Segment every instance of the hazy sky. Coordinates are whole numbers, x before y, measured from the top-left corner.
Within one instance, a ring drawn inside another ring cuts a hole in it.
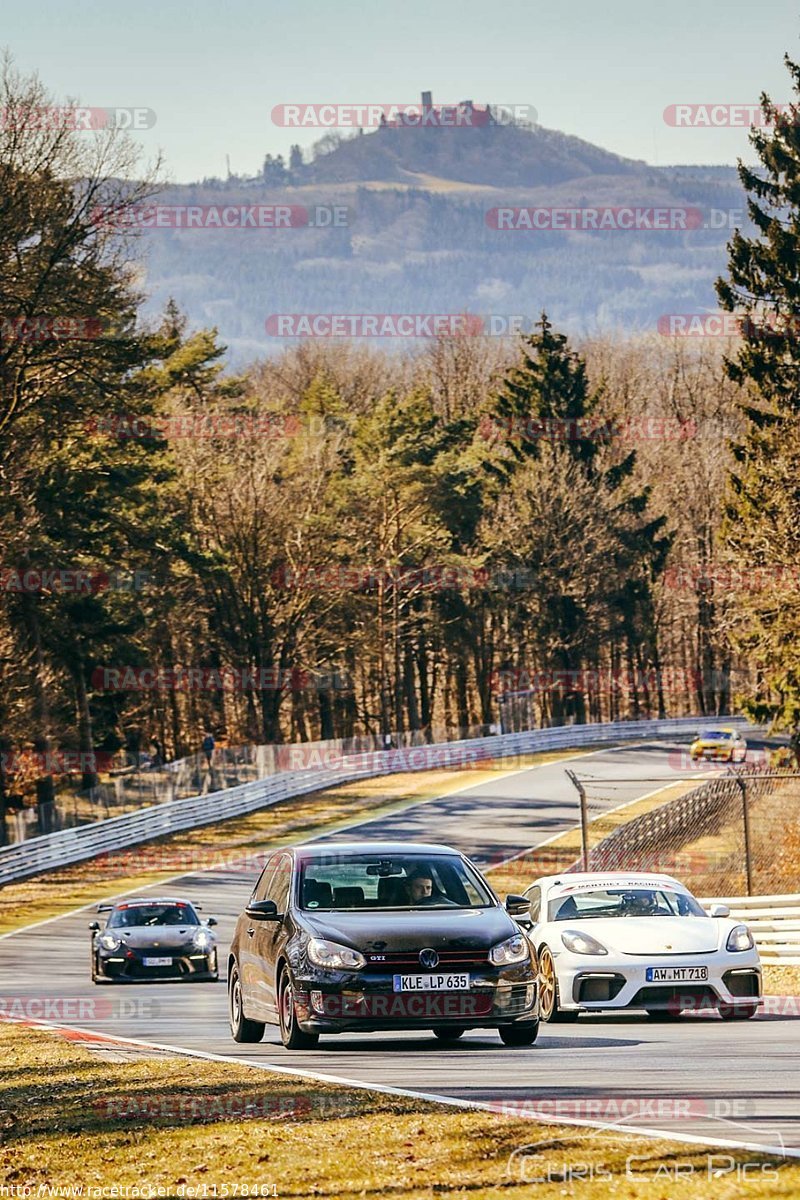
[[[140,106],[156,111],[155,128],[137,136],[148,153],[163,149],[169,176],[178,182],[224,173],[227,153],[235,173],[256,174],[266,152],[287,154],[291,141],[310,146],[323,130],[288,131],[271,123],[272,106],[285,103],[412,102],[427,88],[438,99],[534,105],[542,125],[573,134],[624,155],[657,163],[733,163],[738,155],[749,155],[744,128],[670,128],[662,113],[672,103],[754,103],[763,88],[778,102],[789,100],[788,76],[782,63],[784,52],[799,54],[800,10],[794,0],[768,0],[760,5],[742,0],[675,0],[665,5],[624,0],[569,0],[559,3],[530,0],[285,0],[141,0],[122,5],[99,0],[0,0],[0,44],[8,46],[22,70],[36,70],[59,99],[70,94],[89,106]]]

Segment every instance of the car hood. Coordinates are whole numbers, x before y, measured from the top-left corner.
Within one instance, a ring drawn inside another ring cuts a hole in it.
[[[519,928],[503,908],[417,909],[400,912],[388,910],[312,913],[305,910],[298,917],[311,935],[341,943],[364,952],[376,952],[412,950],[426,947],[471,950],[485,950],[518,932]]]
[[[132,948],[149,948],[156,947],[171,948],[182,947],[192,942],[195,934],[202,926],[152,926],[138,927],[134,926],[108,930],[104,931],[117,937],[126,945]]]
[[[695,954],[715,952],[720,944],[720,926],[718,921],[704,917],[635,917],[599,918],[582,921],[557,923],[561,930],[579,929],[595,938],[610,951],[634,955],[653,955],[659,958],[683,954]]]

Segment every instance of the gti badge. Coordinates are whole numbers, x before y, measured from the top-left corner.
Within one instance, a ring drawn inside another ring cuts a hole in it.
[[[439,964],[439,956],[437,952],[429,947],[420,951],[419,956],[420,965],[428,969],[433,969]]]

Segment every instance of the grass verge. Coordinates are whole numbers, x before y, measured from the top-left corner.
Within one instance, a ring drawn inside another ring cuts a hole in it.
[[[742,1194],[742,1164],[751,1164],[746,1177],[747,1197],[796,1197],[800,1192],[800,1164],[743,1151],[716,1151],[616,1132],[547,1125],[524,1119],[323,1084],[239,1066],[178,1057],[132,1058],[103,1049],[97,1052],[45,1030],[0,1023],[0,1179],[5,1195],[46,1195],[46,1187],[81,1188],[87,1200],[116,1185],[117,1195],[153,1197],[315,1196],[352,1200],[367,1196],[396,1196],[408,1200],[470,1196],[476,1200],[498,1200],[502,1197],[545,1200],[564,1195],[602,1200],[618,1196],[705,1200],[712,1186],[715,1200],[730,1200]],[[713,1168],[725,1165],[725,1174],[713,1177]]]

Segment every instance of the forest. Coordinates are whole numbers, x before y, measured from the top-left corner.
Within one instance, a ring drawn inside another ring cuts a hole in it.
[[[748,318],[736,338],[568,338],[542,311],[533,331],[512,339],[455,335],[389,352],[379,346],[310,339],[234,372],[215,328],[197,330],[173,301],[157,320],[144,320],[136,233],[125,233],[124,213],[157,194],[159,173],[141,173],[125,135],[103,130],[90,138],[33,119],[49,99],[41,84],[6,66],[0,88],[0,500],[0,800],[20,752],[77,755],[84,788],[96,781],[95,753],[135,752],[155,742],[168,760],[197,750],[206,730],[232,745],[416,733],[425,740],[556,723],[744,710],[788,727],[798,721],[797,480],[796,210],[800,139],[790,112],[751,136],[764,170],[739,169],[756,236],[733,233],[727,275],[716,284],[721,308]],[[98,206],[121,219],[98,223]]]

